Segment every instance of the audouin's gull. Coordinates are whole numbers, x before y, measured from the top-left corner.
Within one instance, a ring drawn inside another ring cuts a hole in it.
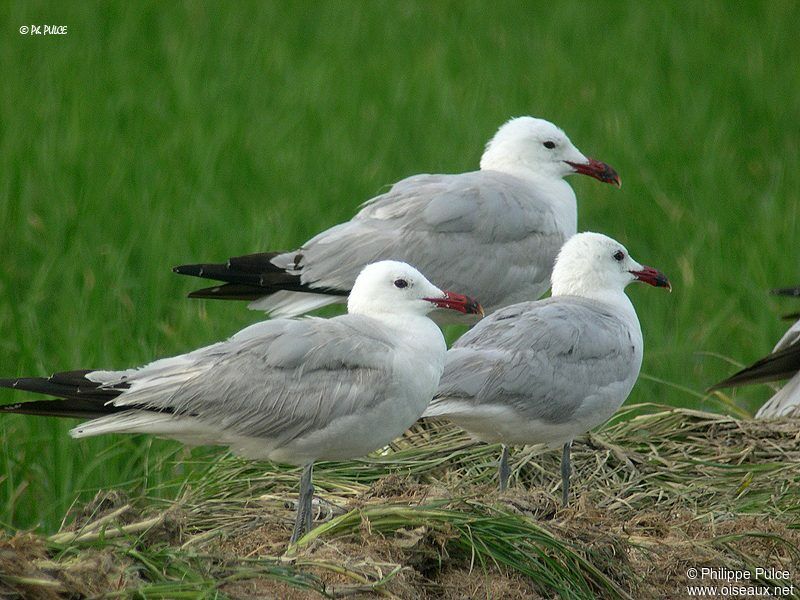
[[[755,415],[756,418],[773,418],[795,416],[800,416],[800,319],[783,335],[771,353],[723,381],[711,387],[709,391],[730,387],[760,383],[764,383],[788,379],[790,380],[764,404]],[[771,290],[773,294],[800,297],[800,287]],[[797,318],[796,314],[789,317]]]
[[[311,528],[312,466],[316,460],[339,460],[360,456],[388,444],[421,415],[434,393],[443,368],[446,347],[441,331],[426,315],[435,307],[480,314],[482,309],[473,299],[436,288],[419,271],[401,262],[385,261],[367,266],[357,278],[348,302],[348,314],[330,319],[270,320],[249,326],[228,340],[181,355],[156,361],[138,369],[119,371],[76,371],[56,374],[49,378],[0,379],[0,386],[48,394],[64,400],[33,401],[0,407],[5,412],[93,419],[70,431],[75,438],[110,433],[149,433],[193,444],[226,445],[242,456],[305,466],[292,542]]]
[[[520,303],[493,313],[461,337],[447,353],[445,369],[435,397],[423,416],[444,416],[484,441],[504,444],[499,473],[501,490],[506,488],[509,473],[507,444],[543,443],[549,446],[564,446],[561,465],[563,502],[567,504],[570,472],[570,448],[573,438],[608,420],[627,397],[638,377],[643,353],[643,340],[638,318],[623,289],[634,280],[671,289],[668,279],[661,273],[634,261],[620,243],[604,235],[586,232],[575,235],[566,243],[558,256],[552,276],[552,297],[540,301]]]
[[[520,116],[505,123],[487,145],[478,171],[447,175],[418,174],[398,182],[389,191],[368,201],[350,221],[334,226],[311,239],[295,251],[262,253],[230,258],[227,263],[183,265],[173,269],[179,273],[222,281],[227,283],[193,292],[190,297],[249,300],[251,308],[267,311],[274,316],[295,316],[331,303],[344,301],[358,272],[367,263],[383,259],[403,260],[418,267],[437,286],[461,291],[480,299],[488,314],[504,306],[540,297],[547,289],[554,259],[563,243],[577,231],[577,206],[575,194],[563,177],[577,172],[608,183],[620,184],[618,174],[606,164],[583,156],[560,128],[545,120]]]

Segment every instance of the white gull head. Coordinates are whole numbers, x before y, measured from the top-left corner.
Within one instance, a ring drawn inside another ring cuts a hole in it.
[[[640,281],[656,287],[665,287],[671,291],[670,282],[664,274],[650,267],[643,266],[632,258],[625,247],[614,239],[599,233],[583,232],[573,236],[562,247],[556,260],[551,279],[553,296],[570,295],[605,300],[612,296],[623,293],[625,286],[634,281]]]
[[[550,179],[559,179],[574,173],[585,174],[607,183],[621,184],[618,175],[609,165],[587,157],[576,148],[564,132],[551,122],[541,119],[528,116],[512,118],[502,126],[488,143],[480,164],[481,170],[493,170],[530,177]]]
[[[483,314],[483,310],[477,302],[471,298],[452,292],[441,290],[428,281],[417,269],[403,262],[387,260],[370,264],[364,267],[356,279],[348,299],[348,313],[370,316],[377,316],[389,314],[423,316],[437,308],[450,309],[469,314]]]

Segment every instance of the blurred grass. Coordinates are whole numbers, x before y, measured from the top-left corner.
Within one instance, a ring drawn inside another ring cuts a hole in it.
[[[771,2],[638,3],[614,2],[541,4],[458,2],[79,3],[11,2],[0,9],[0,68],[5,74],[0,101],[0,375],[43,375],[68,368],[130,366],[213,342],[260,318],[237,304],[190,302],[183,298],[194,284],[169,272],[172,265],[262,250],[292,248],[318,231],[351,216],[358,204],[404,176],[421,172],[455,172],[475,169],[485,142],[508,117],[532,113],[560,124],[580,149],[617,167],[624,181],[622,191],[587,180],[571,179],[580,200],[580,229],[600,230],[624,242],[638,260],[669,273],[676,291],[669,297],[643,288],[630,289],[646,338],[644,373],[630,399],[721,410],[717,399],[692,395],[735,370],[726,360],[701,354],[712,351],[746,364],[770,349],[785,327],[776,317],[790,302],[766,296],[767,288],[800,282],[795,248],[800,192],[800,44],[796,31],[800,7],[788,0]],[[0,523],[54,530],[77,494],[89,499],[96,488],[126,484],[152,490],[182,473],[163,463],[173,444],[143,439],[71,441],[65,434],[71,423],[7,416],[0,420]],[[738,391],[733,401],[750,413],[770,394],[762,387]],[[68,25],[67,36],[21,36],[22,24]],[[20,399],[2,391],[2,402]]]

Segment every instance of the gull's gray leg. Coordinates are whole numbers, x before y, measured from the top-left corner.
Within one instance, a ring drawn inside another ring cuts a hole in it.
[[[305,533],[309,532],[312,527],[312,502],[314,490],[312,482],[313,462],[304,468],[300,481],[300,491],[298,501],[298,505],[294,529],[289,543],[295,543]]]
[[[508,462],[509,454],[508,446],[503,445],[502,452],[499,464],[499,490],[502,492],[506,490],[508,485],[508,481],[510,474],[510,470]]]
[[[305,511],[305,529],[304,533],[310,532],[313,527],[313,495],[315,490],[312,481],[312,475],[313,463],[307,466],[308,473],[307,486],[304,497]]]
[[[568,503],[571,469],[570,457],[571,453],[571,446],[572,440],[564,444],[563,448],[561,464],[562,488],[562,505],[566,507]]]

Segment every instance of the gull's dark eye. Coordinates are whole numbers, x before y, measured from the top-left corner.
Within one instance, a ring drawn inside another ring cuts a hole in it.
[[[543,141],[543,146],[548,149],[552,149],[556,146],[555,142],[551,141],[545,141],[544,143]]]
[[[398,279],[394,281],[394,283],[395,287],[400,288],[405,288],[408,286],[408,282],[404,279]]]
[[[625,257],[625,255],[620,249],[613,254],[613,258],[617,261],[622,261]]]

